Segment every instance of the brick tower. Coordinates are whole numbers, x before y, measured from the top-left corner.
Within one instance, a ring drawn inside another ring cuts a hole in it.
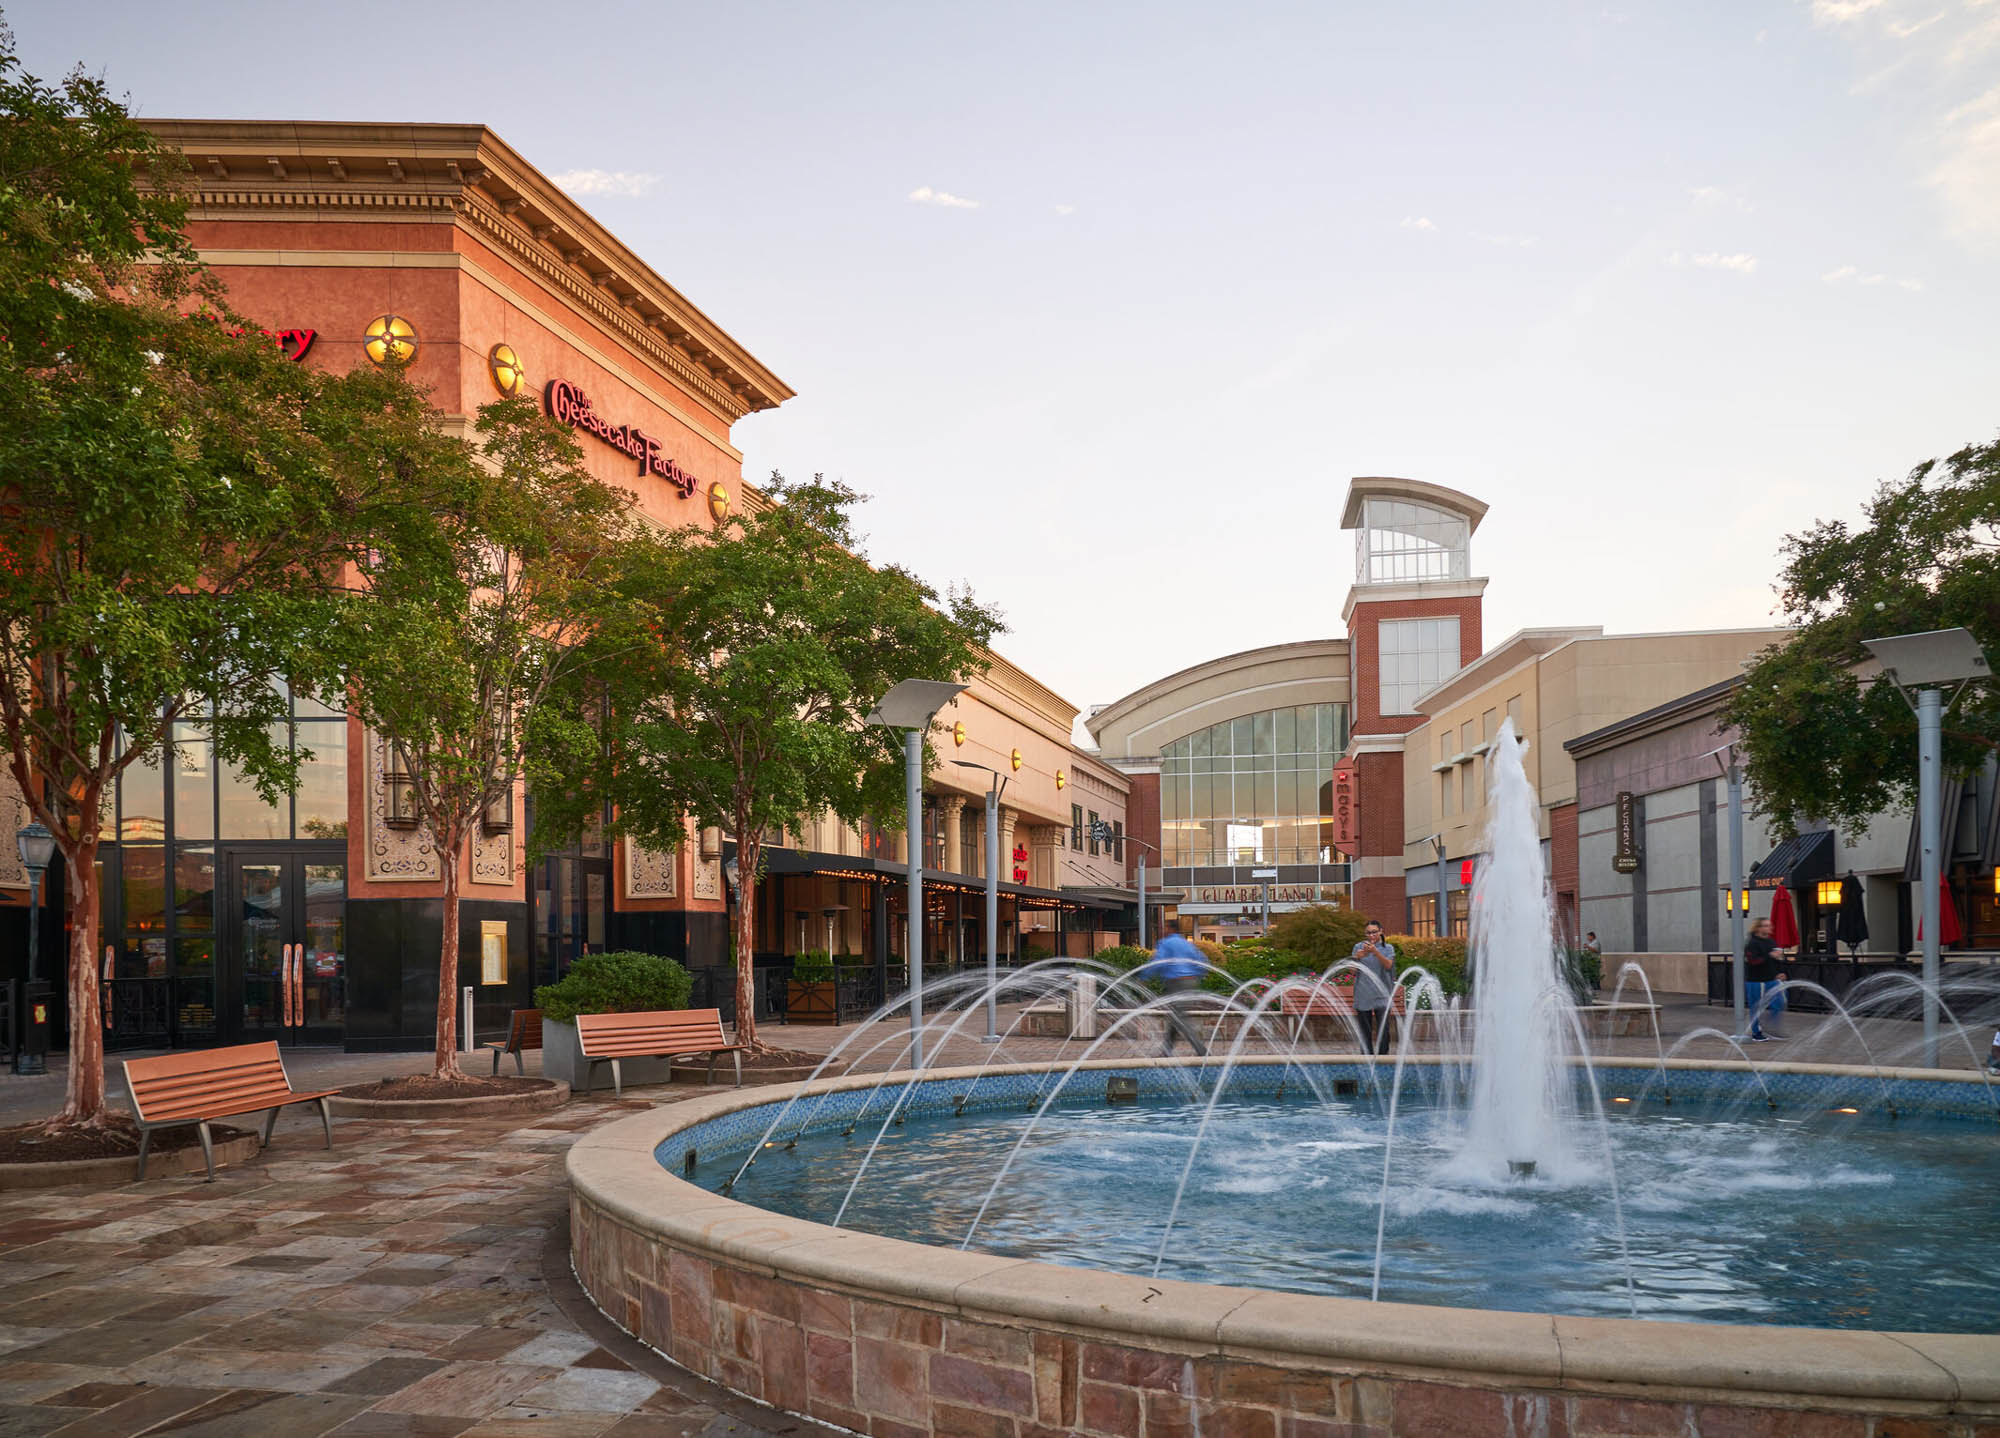
[[[1415,700],[1482,653],[1481,612],[1486,579],[1470,574],[1469,543],[1488,507],[1481,500],[1441,486],[1402,478],[1363,477],[1350,480],[1341,527],[1356,532],[1354,580],[1343,609],[1351,656],[1351,736],[1346,757],[1355,764],[1358,795],[1357,852],[1351,855],[1354,905],[1395,931],[1405,927],[1404,736],[1424,721]]]

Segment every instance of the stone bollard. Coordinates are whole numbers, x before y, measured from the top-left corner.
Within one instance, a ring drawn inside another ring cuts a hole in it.
[[[1097,976],[1093,974],[1080,974],[1075,977],[1070,1002],[1070,1038],[1091,1039],[1097,1037]]]

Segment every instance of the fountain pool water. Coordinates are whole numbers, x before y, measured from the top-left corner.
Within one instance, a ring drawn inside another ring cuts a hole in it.
[[[1600,1174],[1498,1181],[1461,1161],[1462,1135],[1452,1114],[1404,1097],[1383,1224],[1382,1300],[1527,1311],[1922,1331],[2000,1328],[2000,1247],[1961,1236],[1990,1233],[2000,1217],[2000,1147],[1985,1124],[1816,1110],[1772,1115],[1762,1103],[1620,1109],[1609,1128],[1626,1195],[1622,1243]],[[1368,1298],[1375,1256],[1385,1117],[1368,1097],[1280,1102],[1268,1094],[1225,1097],[1185,1190],[1160,1276]],[[980,1251],[1149,1275],[1202,1108],[1174,1101],[1105,1106],[1099,1081],[1095,1101],[1056,1106],[1039,1120],[973,1237]],[[1019,1106],[911,1118],[882,1140],[841,1226],[944,1247],[961,1244],[1005,1156],[1033,1118]],[[761,1156],[732,1195],[757,1206],[831,1224],[871,1138],[827,1126]],[[697,1183],[719,1188],[734,1166],[725,1155],[697,1167]],[[1636,1094],[1650,1070],[1623,1070],[1613,1096]]]

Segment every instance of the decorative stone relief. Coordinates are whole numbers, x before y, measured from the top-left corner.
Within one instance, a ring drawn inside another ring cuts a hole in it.
[[[31,820],[27,804],[9,773],[0,770],[0,888],[27,891],[30,886],[27,872],[20,859],[18,845],[12,837]]]
[[[677,874],[678,851],[648,849],[627,838],[621,845],[624,855],[624,888],[626,897],[632,899],[670,899],[678,897]]]
[[[486,885],[511,885],[514,877],[513,851],[513,835],[509,833],[487,834],[481,826],[476,825],[472,844],[471,883]]]
[[[720,859],[696,859],[693,868],[692,894],[694,898],[718,900],[722,899],[722,880]]]
[[[409,830],[397,830],[386,823],[387,788],[384,779],[387,740],[372,731],[366,735],[366,879],[375,882],[417,882],[441,880],[442,868],[432,835],[425,825]]]

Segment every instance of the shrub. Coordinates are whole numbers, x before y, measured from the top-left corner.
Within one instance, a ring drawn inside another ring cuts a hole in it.
[[[1053,957],[1053,950],[1038,943],[1028,942],[1023,944],[1020,950],[1021,962],[1028,963],[1038,962]]]
[[[1593,1001],[1594,993],[1601,986],[1602,972],[1601,955],[1583,948],[1570,948],[1565,951],[1562,961],[1562,972],[1577,1004],[1587,1004]]]
[[[1407,935],[1391,935],[1387,940],[1397,951],[1397,970],[1418,965],[1436,977],[1446,995],[1463,995],[1469,992],[1470,975],[1468,968],[1466,940],[1457,937],[1423,938]]]
[[[556,984],[538,987],[534,992],[534,1003],[550,1021],[571,1022],[579,1014],[631,1012],[686,1008],[691,995],[693,980],[686,968],[671,959],[641,952],[623,951],[580,955]]]
[[[1204,959],[1213,964],[1224,964],[1228,955],[1224,946],[1210,941],[1197,939],[1193,941],[1194,946]]]
[[[1151,955],[1149,950],[1133,945],[1117,945],[1100,950],[1092,956],[1096,960],[1123,971],[1129,971],[1148,961]]]
[[[1335,962],[1349,957],[1354,946],[1361,941],[1368,919],[1352,910],[1327,904],[1315,904],[1283,913],[1274,917],[1269,937],[1270,946],[1298,954],[1312,968],[1322,971]]]
[[[833,960],[827,950],[817,949],[803,952],[792,960],[791,979],[798,982],[816,982],[829,981],[834,978]]]

